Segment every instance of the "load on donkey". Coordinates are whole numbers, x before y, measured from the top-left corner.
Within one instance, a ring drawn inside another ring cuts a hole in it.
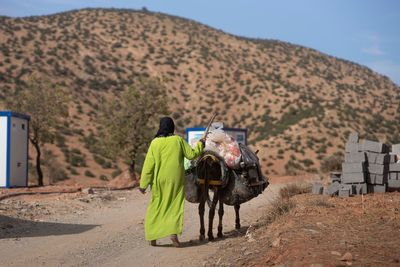
[[[185,194],[186,200],[192,203],[199,203],[200,227],[200,240],[204,240],[205,236],[204,216],[205,210],[205,203],[207,202],[209,206],[209,215],[208,236],[209,240],[213,240],[213,221],[216,207],[219,201],[219,206],[218,213],[219,217],[218,232],[217,236],[222,238],[222,220],[224,213],[224,204],[234,206],[236,215],[235,228],[240,230],[240,218],[239,214],[240,204],[244,203],[248,201],[262,193],[268,185],[268,179],[262,175],[258,157],[253,151],[243,144],[239,144],[231,137],[219,128],[210,128],[213,118],[205,131],[206,145],[203,154],[196,160],[191,162],[189,167],[186,171]],[[213,192],[212,200],[210,200],[209,194],[209,190]]]

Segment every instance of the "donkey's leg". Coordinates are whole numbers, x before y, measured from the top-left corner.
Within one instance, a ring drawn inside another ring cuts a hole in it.
[[[214,193],[211,205],[209,212],[209,222],[208,237],[211,242],[214,238],[213,233],[213,220],[215,215],[215,211],[218,200],[218,192],[217,189]]]
[[[220,198],[219,200],[219,208],[218,213],[219,217],[218,234],[216,235],[220,238],[224,237],[223,236],[222,229],[223,231],[223,226],[222,224],[224,212],[224,205]]]
[[[202,241],[205,239],[205,229],[204,222],[205,204],[205,199],[202,197],[201,197],[198,209],[199,209],[200,225],[200,233],[199,240]]]
[[[239,211],[240,209],[240,204],[236,204],[235,206],[234,204],[235,214],[236,214],[235,227],[236,229],[240,229],[241,228],[240,221]]]

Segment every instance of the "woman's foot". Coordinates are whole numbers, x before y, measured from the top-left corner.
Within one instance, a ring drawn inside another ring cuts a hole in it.
[[[180,247],[180,243],[176,234],[174,234],[170,236],[171,242],[172,240],[172,245],[175,247]]]
[[[156,245],[156,240],[151,240],[150,243],[151,246],[156,246],[157,244]]]

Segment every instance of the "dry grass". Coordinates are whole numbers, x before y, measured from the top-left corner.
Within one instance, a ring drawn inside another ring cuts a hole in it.
[[[263,226],[269,224],[273,222],[285,214],[290,212],[292,209],[296,207],[296,202],[290,198],[299,194],[303,194],[311,192],[311,185],[303,183],[302,184],[296,183],[292,183],[294,184],[289,184],[284,187],[280,189],[279,196],[275,200],[271,202],[270,207],[267,211],[266,215],[260,220],[259,226]]]
[[[291,183],[293,184],[289,184],[282,188],[281,188],[279,193],[280,197],[284,199],[289,198],[293,197],[292,196],[301,194],[310,193],[312,188],[311,184],[305,183]]]
[[[326,198],[319,198],[312,200],[311,205],[311,206],[315,206],[319,207],[330,208],[335,206],[329,202]]]
[[[260,225],[252,235],[252,242],[245,242],[247,256],[237,252],[243,251],[243,242],[235,240],[222,248],[226,254],[228,246],[231,252],[221,257],[221,253],[217,254],[218,266],[351,266],[400,266],[400,256],[397,252],[400,244],[400,213],[399,209],[400,201],[400,192],[382,194],[370,194],[363,196],[357,196],[349,198],[334,198],[308,194],[302,194],[285,200],[279,197],[268,214],[271,223]],[[345,261],[340,259],[347,253],[352,254],[352,259]],[[295,202],[294,207],[290,208],[290,201]]]

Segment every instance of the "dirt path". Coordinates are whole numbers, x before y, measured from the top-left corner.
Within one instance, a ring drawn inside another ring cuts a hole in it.
[[[4,216],[0,214],[0,221],[4,227],[0,231],[0,257],[2,266],[202,266],[209,255],[214,254],[217,248],[222,246],[230,239],[228,233],[228,238],[209,243],[201,243],[197,242],[199,227],[197,205],[186,203],[185,214],[184,233],[180,239],[184,247],[178,249],[171,247],[169,239],[160,240],[160,247],[152,247],[148,245],[143,236],[143,220],[150,195],[143,196],[136,190],[129,192],[125,192],[122,197],[105,205],[80,212],[59,216],[52,215],[44,221],[25,221]],[[260,217],[262,212],[268,205],[278,190],[279,185],[270,185],[262,195],[241,206],[241,221],[243,231]],[[234,212],[233,207],[226,207],[224,221],[224,232],[234,233]],[[14,225],[8,229],[7,225]]]

